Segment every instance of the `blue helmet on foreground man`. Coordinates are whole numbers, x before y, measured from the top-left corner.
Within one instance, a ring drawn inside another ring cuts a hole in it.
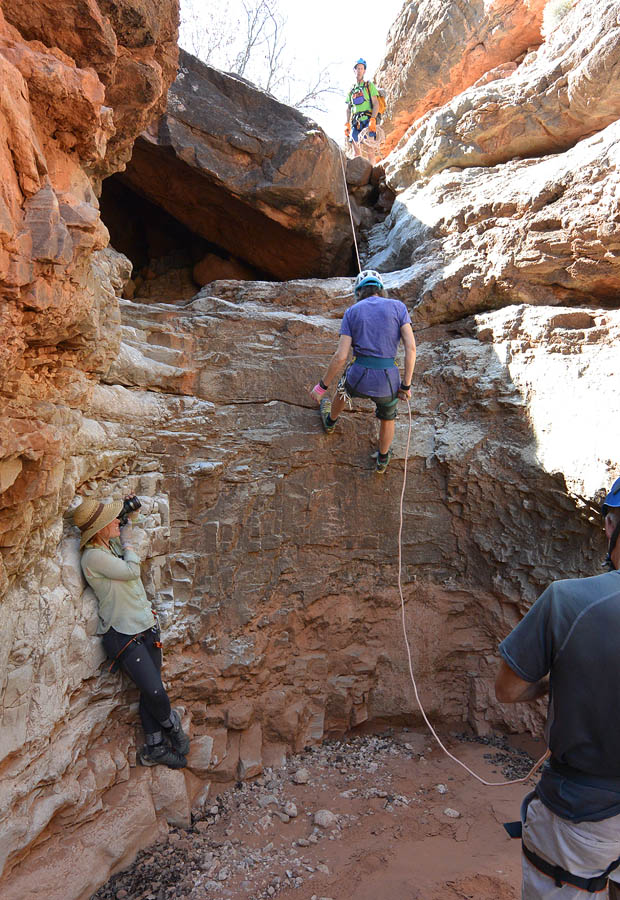
[[[614,519],[614,512],[620,509],[620,477],[614,483],[610,491],[603,502],[602,507],[602,514],[605,520],[609,514]],[[609,541],[607,555],[604,564],[615,569],[619,567],[613,564],[612,555],[619,537],[620,537],[620,517],[618,517],[618,521],[608,537]]]
[[[620,900],[620,717],[616,714],[620,708],[620,482],[618,477],[601,505],[608,547],[607,562],[611,570],[602,575],[555,581],[546,589],[519,624],[498,647],[502,660],[495,684],[496,697],[502,703],[529,702],[549,693],[547,733],[550,757],[533,792],[525,798],[522,809],[523,881],[522,900],[577,900],[587,893],[603,892],[608,885],[610,900]]]

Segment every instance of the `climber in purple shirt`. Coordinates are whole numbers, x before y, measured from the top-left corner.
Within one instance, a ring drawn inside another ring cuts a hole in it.
[[[392,455],[391,446],[394,435],[398,399],[409,399],[416,354],[415,340],[407,307],[400,301],[385,297],[383,281],[375,270],[363,270],[357,277],[354,287],[356,303],[346,310],[341,326],[339,343],[323,379],[312,389],[311,394],[320,404],[321,420],[325,433],[332,433],[339,415],[352,397],[371,398],[376,406],[376,415],[380,422],[379,447],[375,455],[377,473],[384,473]],[[345,364],[351,348],[355,357],[339,380],[337,393],[332,402],[324,395]],[[404,381],[400,377],[395,361],[398,344],[402,339],[405,349]]]

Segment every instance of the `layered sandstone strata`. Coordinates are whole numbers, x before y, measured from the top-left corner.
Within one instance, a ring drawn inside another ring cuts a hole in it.
[[[389,159],[387,173],[391,186],[399,190],[448,167],[490,166],[519,157],[540,156],[569,149],[579,140],[600,131],[620,117],[620,45],[617,3],[612,0],[594,4],[589,0],[576,0],[541,47],[528,54],[517,70],[505,77],[465,91],[456,96],[415,124]]]
[[[122,166],[139,131],[161,107],[176,66],[177,3],[67,3],[61,9],[50,3],[7,3],[0,10],[0,325],[0,365],[2,404],[0,419],[0,624],[4,635],[0,652],[2,801],[3,821],[0,830],[0,867],[6,872],[34,841],[98,815],[101,789],[126,779],[127,763],[117,752],[101,752],[89,770],[85,759],[113,707],[108,689],[84,691],[101,659],[89,614],[82,618],[81,579],[73,561],[63,556],[61,516],[89,472],[89,451],[81,458],[77,446],[92,447],[99,425],[85,421],[81,409],[95,383],[119,352],[120,318],[115,292],[129,275],[125,260],[120,265],[106,250],[109,235],[99,216],[96,194],[101,178]],[[92,858],[84,854],[84,883],[96,884],[124,851],[112,851],[107,863],[96,864],[95,841]],[[40,878],[22,897],[47,888]],[[107,448],[103,455],[119,458],[119,448]]]
[[[469,0],[465,3],[445,2],[441,0],[423,0],[415,3],[406,3],[391,29],[384,58],[376,74],[376,81],[385,90],[388,104],[384,124],[387,136],[386,152],[392,150],[408,129],[430,111],[445,104],[483,78],[501,78],[515,69],[527,50],[541,43],[540,31],[545,0]]]
[[[25,592],[11,595],[31,638],[8,663],[11,706],[24,715],[27,756],[21,750],[3,782],[7,864],[2,896],[22,897],[44,870],[47,893],[80,897],[170,822],[182,820],[208,782],[245,778],[282,761],[287,753],[365,722],[416,716],[400,625],[396,563],[400,489],[407,421],[400,418],[395,459],[383,480],[374,475],[370,455],[376,444],[376,425],[368,403],[345,415],[336,433],[326,438],[306,391],[310,374],[321,372],[335,344],[339,318],[351,299],[348,279],[281,284],[218,283],[185,306],[121,302],[123,343],[112,368],[84,403],[72,452],[89,491],[143,494],[147,516],[141,527],[145,582],[162,615],[167,646],[165,674],[194,739],[187,772],[169,774],[162,807],[161,784],[133,764],[140,737],[131,703],[136,695],[102,667],[94,631],[95,602],[79,577],[76,533],[67,516],[55,559],[33,572],[51,627],[43,642],[33,629],[33,609]],[[500,723],[535,727],[536,711],[504,711],[491,697],[496,644],[553,576],[591,573],[604,551],[586,502],[611,475],[608,462],[617,438],[612,347],[620,328],[617,311],[532,308],[521,304],[459,322],[416,328],[420,348],[404,518],[403,571],[407,626],[422,697],[433,719],[465,719],[481,731]],[[591,403],[592,391],[606,392],[611,404],[603,428]],[[32,693],[47,697],[48,722],[34,719],[28,700]],[[396,274],[387,278],[390,291],[412,300]],[[54,725],[50,712],[70,695],[62,720]],[[27,739],[32,730],[51,738],[33,746]],[[45,654],[45,667],[35,667],[32,649]],[[78,846],[89,866],[72,865]],[[108,848],[104,856],[91,856],[98,841]],[[237,348],[243,342],[252,351],[240,358]]]
[[[469,313],[517,302],[536,304],[588,304],[592,298],[615,307],[620,286],[620,217],[617,210],[620,185],[616,162],[620,148],[620,125],[619,121],[562,154],[527,160],[515,160],[500,166],[452,169],[418,182],[398,195],[389,216],[369,233],[370,266],[384,270],[400,269],[409,294],[416,297],[417,314],[428,323],[461,318]]]

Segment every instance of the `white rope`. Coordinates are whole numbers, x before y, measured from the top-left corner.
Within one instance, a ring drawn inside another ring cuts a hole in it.
[[[401,603],[403,633],[408,657],[409,671],[414,690],[416,701],[424,720],[431,733],[441,748],[448,756],[482,784],[488,786],[505,786],[525,782],[531,777],[550,755],[549,749],[523,778],[508,781],[494,782],[487,781],[478,775],[449,751],[442,742],[426,714],[420,699],[414,674],[410,646],[407,633],[405,614],[405,604],[402,587],[402,541],[403,519],[403,504],[407,478],[407,465],[409,454],[412,426],[411,406],[408,398],[407,401],[409,421],[407,442],[404,463],[403,482],[400,500],[400,520],[398,538],[398,586]]]
[[[361,265],[357,242],[354,223],[350,201],[345,169],[343,160],[344,154],[340,147],[339,150],[339,155],[341,163],[345,192],[347,199],[352,231],[358,265],[358,269],[361,273]]]
[[[405,604],[402,586],[402,550],[403,506],[407,475],[407,465],[409,454],[412,427],[411,406],[408,398],[407,402],[409,422],[407,442],[404,463],[403,482],[400,499],[400,520],[398,538],[398,586],[401,604],[403,634],[408,657],[409,670],[417,704],[425,722],[431,733],[443,751],[455,762],[481,783],[487,786],[504,786],[522,783],[528,780],[538,769],[550,755],[549,749],[523,778],[508,781],[490,782],[482,778],[450,752],[442,742],[426,714],[420,699],[414,674],[410,646],[406,629]],[[359,271],[361,272],[361,266],[345,170],[343,159],[344,155],[343,151],[339,148],[339,152],[344,183]]]

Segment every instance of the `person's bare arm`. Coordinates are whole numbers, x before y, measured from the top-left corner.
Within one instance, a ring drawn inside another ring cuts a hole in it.
[[[330,362],[322,383],[328,388],[332,382],[341,372],[347,360],[352,344],[352,338],[348,335],[340,335],[338,346]],[[315,400],[320,401],[320,396],[314,393],[314,388],[311,393]]]
[[[401,326],[400,331],[405,350],[404,375],[401,383],[410,386],[415,365],[416,355],[416,346],[411,324],[408,323]],[[406,391],[401,389],[398,394],[403,396],[400,399],[411,398],[411,393],[410,389]]]
[[[528,702],[538,699],[548,693],[550,680],[546,677],[537,682],[529,682],[519,677],[502,658],[495,683],[495,693],[497,700],[504,703]]]

